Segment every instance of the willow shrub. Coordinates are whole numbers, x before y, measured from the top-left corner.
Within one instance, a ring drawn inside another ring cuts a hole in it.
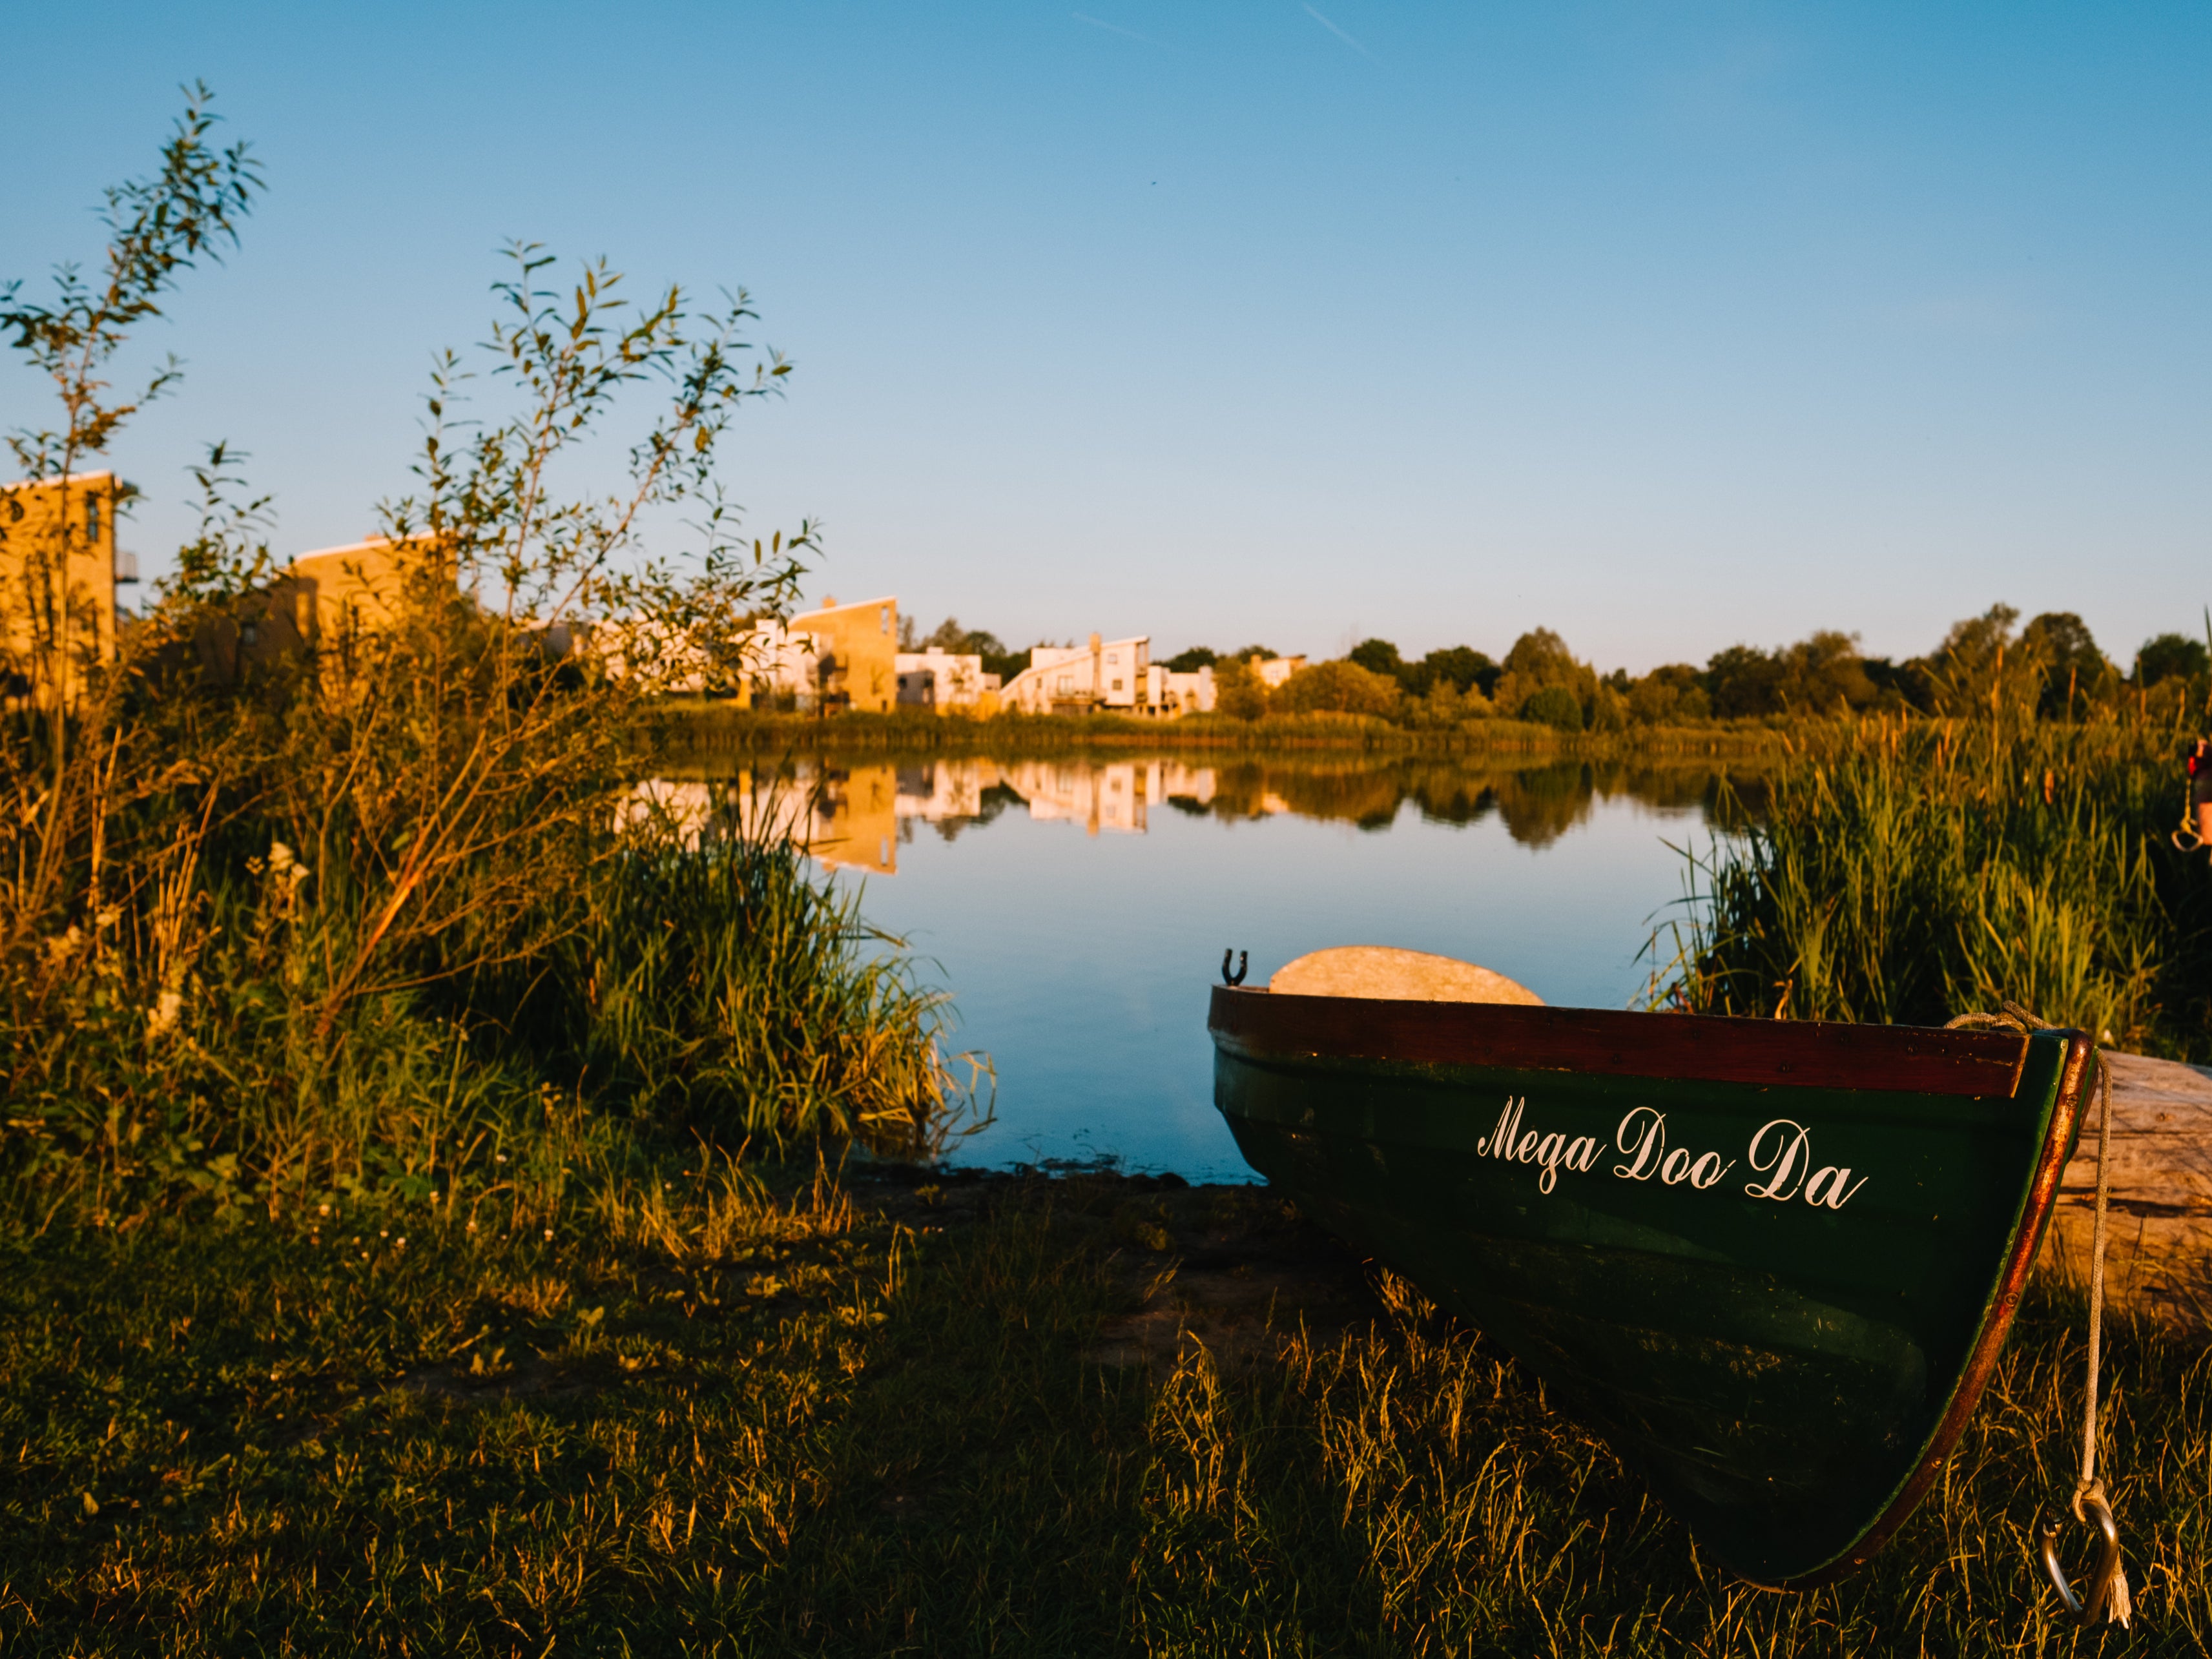
[[[1808,732],[1771,777],[1759,812],[1692,861],[1686,915],[1655,933],[1654,1003],[1713,1013],[1928,1024],[2009,998],[2051,1021],[2107,1034],[2122,1045],[2195,1053],[2207,1047],[2209,975],[2203,936],[2212,916],[2212,875],[2202,854],[2185,858],[2169,840],[2180,808],[2179,744],[2189,710],[2164,720],[2141,711],[2076,724],[2041,720],[2001,708],[1977,720],[1873,719]]]
[[[479,1155],[499,1181],[535,1159],[556,1175],[580,1121],[641,1116],[716,1135],[848,1134],[914,1147],[948,1097],[935,1038],[943,1006],[867,939],[851,909],[787,847],[683,851],[635,815],[630,744],[654,696],[680,684],[726,689],[744,677],[745,626],[788,611],[812,531],[746,541],[726,505],[718,459],[738,410],[780,390],[789,364],[750,345],[742,293],[706,307],[674,285],[635,297],[602,261],[560,283],[535,245],[513,246],[487,341],[434,370],[412,492],[380,509],[380,545],[314,600],[269,553],[264,501],[246,500],[222,447],[201,466],[202,529],[132,627],[90,652],[62,580],[88,550],[72,485],[136,410],[103,368],[198,258],[231,244],[259,181],[245,149],[214,150],[203,93],[195,94],[155,177],[108,192],[110,245],[100,281],[59,266],[49,304],[0,281],[0,331],[56,385],[61,424],[14,441],[20,465],[59,494],[64,510],[0,540],[0,1162],[106,1208],[183,1188],[214,1194],[423,1190]],[[607,493],[578,498],[551,484],[589,472]],[[663,551],[689,512],[690,557]]]

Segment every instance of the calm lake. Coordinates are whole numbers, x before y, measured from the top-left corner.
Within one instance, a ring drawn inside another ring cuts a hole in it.
[[[1109,1161],[1129,1171],[1175,1171],[1195,1182],[1252,1179],[1211,1101],[1212,1053],[1204,1024],[1224,947],[1249,952],[1254,985],[1297,955],[1332,945],[1381,944],[1439,952],[1493,967],[1557,1005],[1625,1007],[1647,988],[1646,938],[1684,892],[1683,846],[1709,844],[1723,776],[1717,769],[1575,763],[1512,770],[1492,763],[1325,755],[1213,759],[1186,753],[1150,757],[807,759],[773,779],[706,765],[650,786],[693,822],[775,819],[860,894],[868,920],[908,941],[930,979],[955,995],[956,1046],[988,1052],[997,1071],[995,1122],[958,1145],[953,1161],[999,1166]]]

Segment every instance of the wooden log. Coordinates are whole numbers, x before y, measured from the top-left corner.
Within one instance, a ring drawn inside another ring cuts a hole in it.
[[[2112,1067],[2112,1122],[2106,1271],[2108,1307],[2138,1310],[2184,1327],[2212,1328],[2212,1068],[2114,1052],[2106,1055]],[[2045,1249],[2046,1260],[2087,1285],[2097,1176],[2097,1104],[2086,1097],[2078,1152],[2065,1170]]]

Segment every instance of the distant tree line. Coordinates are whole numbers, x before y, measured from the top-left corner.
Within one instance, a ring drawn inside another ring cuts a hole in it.
[[[1224,713],[1343,711],[1376,715],[1419,726],[1505,716],[1576,731],[1892,710],[1939,714],[1970,713],[1998,700],[2015,708],[2029,702],[2048,719],[2079,718],[2130,696],[2203,701],[2212,690],[2212,654],[2206,640],[2169,632],[2146,641],[2125,670],[2102,653],[2087,625],[2073,612],[2045,612],[2017,629],[2018,610],[2002,604],[1955,623],[1929,653],[1901,660],[1863,654],[1856,635],[1826,629],[1773,650],[1741,643],[1716,653],[1703,665],[1670,663],[1636,678],[1620,669],[1603,674],[1573,653],[1559,634],[1540,627],[1521,635],[1500,663],[1469,646],[1448,647],[1409,661],[1392,641],[1370,637],[1341,659],[1313,665],[1257,700],[1244,688],[1222,693]]]
[[[900,649],[911,652],[937,647],[954,654],[980,656],[982,672],[1009,680],[1029,666],[1030,647],[1010,651],[994,633],[964,628],[956,617],[948,617],[934,631],[922,635],[911,616],[900,617]]]
[[[1559,634],[1543,627],[1522,633],[1500,662],[1468,644],[1443,647],[1409,660],[1392,641],[1369,637],[1341,658],[1314,664],[1270,690],[1249,665],[1279,654],[1260,643],[1224,653],[1195,644],[1162,662],[1172,672],[1215,671],[1218,712],[1241,718],[1328,712],[1377,716],[1414,726],[1446,726],[1503,715],[1576,732],[1724,720],[1766,720],[1881,710],[1943,714],[1969,713],[1997,699],[2014,707],[2031,702],[2046,719],[2079,718],[2130,696],[2204,700],[2212,689],[2212,640],[2169,631],[2145,641],[2125,670],[2104,654],[2079,615],[2045,611],[2017,628],[2019,611],[2000,603],[1954,625],[1928,654],[1899,660],[1861,653],[1856,635],[1825,629],[1772,650],[1741,643],[1716,653],[1703,665],[1670,663],[1634,678],[1620,668],[1606,674],[1575,656]],[[902,643],[981,655],[985,670],[1009,678],[1028,665],[1029,651],[1008,652],[996,636],[948,619],[927,636],[902,623]]]

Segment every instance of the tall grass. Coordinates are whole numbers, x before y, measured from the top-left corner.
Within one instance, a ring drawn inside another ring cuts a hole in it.
[[[1978,721],[1875,719],[1806,732],[1768,780],[1759,814],[1693,859],[1687,913],[1655,934],[1655,1003],[1724,1014],[1928,1024],[2007,999],[2130,1047],[2201,1054],[2212,1034],[2205,931],[2212,918],[2212,873],[2170,844],[2180,804],[2179,725],[2136,714],[2076,724],[2039,720],[2001,709]]]
[[[564,951],[569,985],[582,987],[591,1000],[578,1062],[643,1119],[696,1129],[732,1145],[746,1139],[780,1145],[798,1135],[857,1139],[913,1157],[941,1151],[988,1070],[988,1062],[967,1054],[964,1082],[939,1042],[951,1017],[950,994],[921,987],[899,941],[864,921],[858,896],[808,873],[799,852],[787,842],[744,839],[689,849],[635,850],[600,875],[588,923]]]

